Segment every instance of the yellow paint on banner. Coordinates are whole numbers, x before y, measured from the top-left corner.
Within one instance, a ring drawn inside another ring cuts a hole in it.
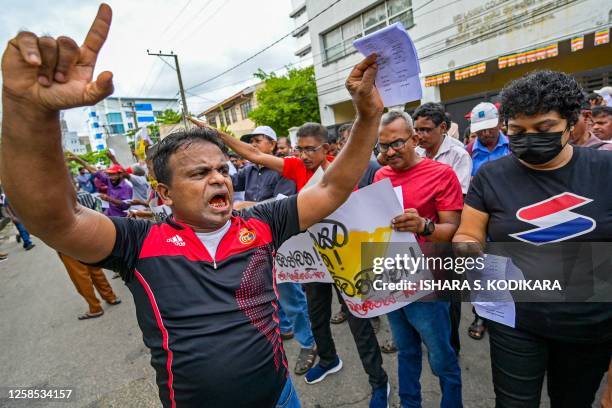
[[[363,299],[363,295],[360,288],[372,280],[373,272],[366,270],[365,272],[361,264],[361,255],[362,243],[388,243],[391,239],[392,231],[391,227],[378,227],[374,232],[360,231],[349,231],[348,235],[340,234],[335,235],[333,241],[338,245],[321,245],[322,241],[314,236],[315,242],[315,246],[323,261],[339,289],[347,296]],[[388,245],[379,245],[372,247],[377,251],[373,256],[385,257]]]

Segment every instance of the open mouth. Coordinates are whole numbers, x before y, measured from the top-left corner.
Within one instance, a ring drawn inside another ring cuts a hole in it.
[[[209,206],[214,209],[217,210],[222,210],[220,211],[226,210],[229,206],[230,205],[228,195],[226,194],[217,194],[213,196],[209,202]]]

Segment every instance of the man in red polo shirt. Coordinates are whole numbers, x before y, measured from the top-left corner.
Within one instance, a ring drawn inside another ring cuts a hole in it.
[[[406,112],[391,111],[382,116],[379,134],[378,149],[385,158],[386,165],[375,174],[374,182],[388,178],[394,187],[401,185],[405,211],[390,221],[395,230],[416,233],[418,242],[450,242],[459,225],[463,202],[461,186],[453,169],[449,166],[418,155],[415,151],[418,142],[411,118]],[[457,357],[451,345],[450,336],[451,327],[448,301],[437,301],[414,302],[388,314],[388,318],[398,352],[399,394],[402,406],[421,406],[420,382],[421,368],[421,341],[427,346],[430,366],[434,375],[439,376],[442,398],[441,407],[461,407],[461,377]]]
[[[112,73],[106,71],[93,78],[97,57],[110,29],[112,10],[103,3],[81,48],[69,37],[39,37],[30,32],[21,32],[9,42],[2,57],[3,105],[1,168],[3,187],[26,226],[51,247],[85,263],[94,264],[119,272],[133,296],[139,326],[156,372],[161,404],[165,407],[264,408],[279,406],[296,408],[300,405],[290,379],[278,327],[272,270],[274,252],[286,240],[332,213],[348,198],[368,162],[383,106],[374,84],[376,73],[376,56],[370,56],[355,67],[346,83],[357,110],[357,120],[345,149],[316,185],[286,199],[258,205],[240,212],[232,211],[233,191],[227,160],[215,131],[202,129],[177,132],[162,140],[153,158],[158,193],[174,214],[164,222],[157,223],[120,217],[108,217],[79,205],[68,174],[61,146],[60,110],[99,103],[113,92]]]

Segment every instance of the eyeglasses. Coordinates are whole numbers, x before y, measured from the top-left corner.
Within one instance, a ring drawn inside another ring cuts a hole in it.
[[[408,140],[399,139],[389,143],[378,143],[377,146],[379,152],[384,153],[388,151],[391,148],[396,151],[402,149],[405,145],[407,141]]]
[[[306,147],[296,147],[295,149],[298,154],[304,153],[308,155],[314,154],[317,151],[323,147],[323,145],[319,145],[318,147],[310,147],[312,146]]]
[[[415,133],[420,134],[428,134],[432,132],[435,128],[425,128],[419,127],[421,128],[414,128]]]

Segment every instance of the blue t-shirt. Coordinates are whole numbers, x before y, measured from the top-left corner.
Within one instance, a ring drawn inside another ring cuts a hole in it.
[[[508,139],[500,130],[499,134],[498,143],[492,151],[489,151],[487,147],[483,146],[478,139],[475,140],[471,156],[473,164],[471,177],[475,176],[481,165],[489,161],[493,161],[509,154],[510,154],[509,143]]]

